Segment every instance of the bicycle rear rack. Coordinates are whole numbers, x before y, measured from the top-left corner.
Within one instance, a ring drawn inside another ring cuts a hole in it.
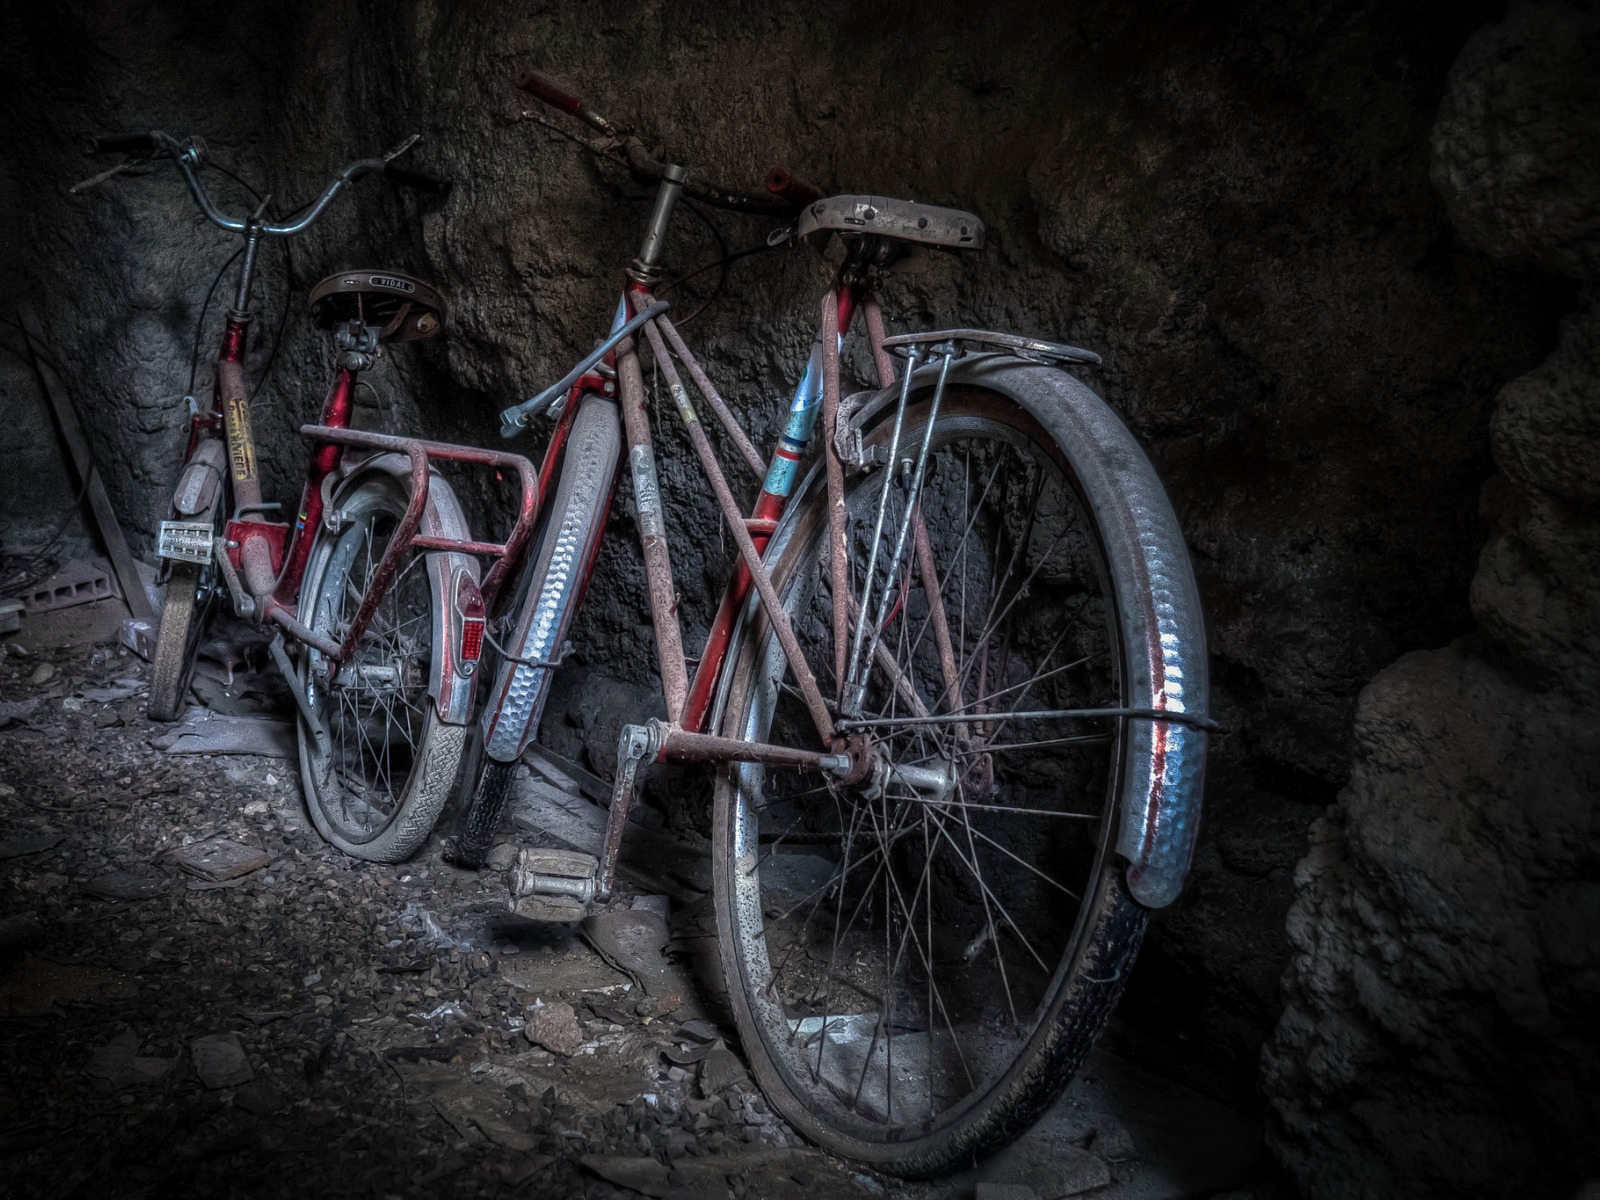
[[[301,426],[300,433],[312,441],[406,455],[410,463],[411,491],[408,507],[383,556],[335,659],[340,663],[348,661],[408,549],[471,554],[496,560],[480,588],[487,611],[529,539],[537,512],[537,473],[529,459],[515,453],[311,424]],[[429,498],[430,465],[433,459],[515,469],[521,482],[521,496],[518,517],[504,543],[481,542],[418,533]],[[275,609],[270,615],[285,624]],[[290,631],[301,637],[301,626]]]

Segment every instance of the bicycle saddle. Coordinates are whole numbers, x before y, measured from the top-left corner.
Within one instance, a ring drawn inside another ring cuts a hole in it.
[[[326,277],[312,289],[309,302],[314,323],[319,329],[328,330],[349,321],[377,328],[379,341],[405,341],[422,339],[437,333],[442,325],[445,309],[443,299],[431,284],[400,272],[376,270],[351,270]]]
[[[828,233],[865,233],[896,240],[950,249],[981,249],[986,230],[981,220],[969,213],[906,201],[866,195],[842,195],[812,202],[800,213],[795,234],[800,239],[825,238]]]

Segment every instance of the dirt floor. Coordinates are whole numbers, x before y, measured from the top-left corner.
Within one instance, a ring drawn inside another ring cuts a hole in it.
[[[146,664],[115,645],[23,653],[0,651],[0,1078],[0,1194],[22,1196],[508,1195],[610,1197],[1051,1197],[1086,1193],[1123,1200],[1220,1193],[1254,1171],[1260,1129],[1209,1099],[1103,1052],[1034,1134],[980,1171],[932,1186],[869,1176],[808,1147],[762,1102],[719,1015],[708,911],[696,902],[697,848],[678,847],[686,868],[649,881],[665,895],[625,896],[615,912],[581,926],[540,924],[507,916],[504,872],[465,873],[442,862],[437,845],[400,867],[361,863],[325,846],[304,817],[289,725],[265,720],[279,705],[270,676],[207,661],[196,688],[209,704],[177,728],[143,718]],[[541,822],[578,839],[600,809],[532,778],[495,858],[502,866]],[[661,930],[640,959],[619,951],[619,935],[642,926]],[[657,862],[667,832],[642,830]],[[261,753],[207,753],[232,744]],[[1032,1190],[991,1191],[997,1181]]]

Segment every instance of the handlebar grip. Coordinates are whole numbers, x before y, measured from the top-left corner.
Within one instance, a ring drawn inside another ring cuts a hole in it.
[[[538,71],[528,70],[519,79],[518,86],[545,103],[571,115],[578,115],[584,106],[581,98],[563,87],[550,77]]]
[[[800,206],[814,202],[823,198],[823,193],[819,188],[796,176],[784,167],[775,166],[770,168],[765,177],[765,186],[768,193]]]
[[[92,140],[93,153],[126,153],[153,152],[158,148],[156,138],[152,132],[128,132],[96,136]]]
[[[430,195],[441,197],[447,196],[453,185],[452,180],[426,172],[409,168],[390,162],[385,165],[382,176],[389,181]]]

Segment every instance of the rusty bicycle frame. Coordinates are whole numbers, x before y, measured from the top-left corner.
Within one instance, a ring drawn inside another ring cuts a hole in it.
[[[823,771],[847,783],[861,781],[873,767],[871,724],[845,732],[834,717],[834,706],[848,714],[847,668],[870,658],[899,688],[898,669],[873,636],[871,649],[863,647],[868,612],[851,613],[844,513],[844,470],[834,439],[840,419],[840,351],[843,338],[859,314],[882,388],[893,387],[897,373],[869,272],[849,260],[821,301],[818,334],[790,405],[789,418],[768,460],[763,458],[655,296],[662,244],[674,207],[687,188],[691,196],[727,208],[787,215],[821,194],[779,167],[768,173],[766,198],[689,182],[681,167],[649,161],[638,144],[554,81],[530,71],[519,84],[541,100],[576,117],[623,149],[632,167],[660,180],[654,207],[639,254],[630,267],[607,341],[557,385],[502,414],[504,436],[513,436],[540,412],[559,413],[538,476],[548,487],[585,392],[617,399],[624,430],[623,452],[630,469],[667,717],[625,730],[596,883],[596,896],[609,894],[641,762],[738,762]],[[636,334],[641,331],[739,556],[691,678],[685,654]],[[761,557],[798,481],[799,463],[820,419],[827,480],[837,695],[829,706]],[[712,736],[704,730],[738,618],[754,590],[785,654],[818,738],[814,750]],[[740,507],[682,376],[686,375],[762,486],[748,514]],[[911,555],[934,596],[939,594],[929,537],[919,508],[910,513]],[[946,696],[958,697],[962,689],[944,613],[937,604],[934,631]],[[904,379],[907,389],[922,349],[911,345]],[[576,593],[580,600],[596,563],[591,552]],[[947,369],[955,348],[942,346]],[[846,643],[854,619],[854,648]]]
[[[182,553],[167,554],[169,526],[176,545],[184,532],[200,534],[194,552],[215,563],[236,614],[278,626],[284,633],[320,651],[330,682],[351,658],[404,560],[415,551],[445,551],[494,560],[481,585],[463,578],[454,611],[446,614],[447,659],[459,665],[477,658],[478,646],[465,632],[472,621],[481,632],[484,608],[491,605],[530,537],[538,511],[539,481],[530,461],[518,454],[350,429],[359,375],[376,361],[377,340],[354,322],[334,332],[341,356],[317,423],[299,427],[312,446],[296,520],[291,524],[264,517],[278,506],[263,502],[244,361],[250,325],[252,283],[261,241],[300,234],[319,218],[336,195],[355,180],[374,173],[423,191],[448,191],[448,183],[393,162],[419,139],[413,136],[383,158],[355,160],[334,177],[307,210],[278,224],[263,219],[270,195],[247,217],[230,217],[215,204],[197,173],[207,153],[199,139],[179,140],[159,131],[107,135],[95,140],[96,151],[170,158],[182,173],[194,201],[213,225],[243,237],[242,263],[233,306],[227,311],[208,407],[193,403],[179,494],[193,477],[197,495],[208,477],[228,517],[220,540],[175,508],[176,521],[163,522],[162,556],[203,561]],[[314,534],[323,521],[328,481],[339,471],[348,450],[405,455],[409,462],[409,504],[342,639],[336,642],[299,620],[298,600]],[[515,472],[521,492],[513,527],[503,543],[426,535],[419,531],[428,505],[432,463],[450,461]],[[98,183],[143,159],[134,157],[73,190]],[[302,704],[302,713],[319,733],[321,723]]]

